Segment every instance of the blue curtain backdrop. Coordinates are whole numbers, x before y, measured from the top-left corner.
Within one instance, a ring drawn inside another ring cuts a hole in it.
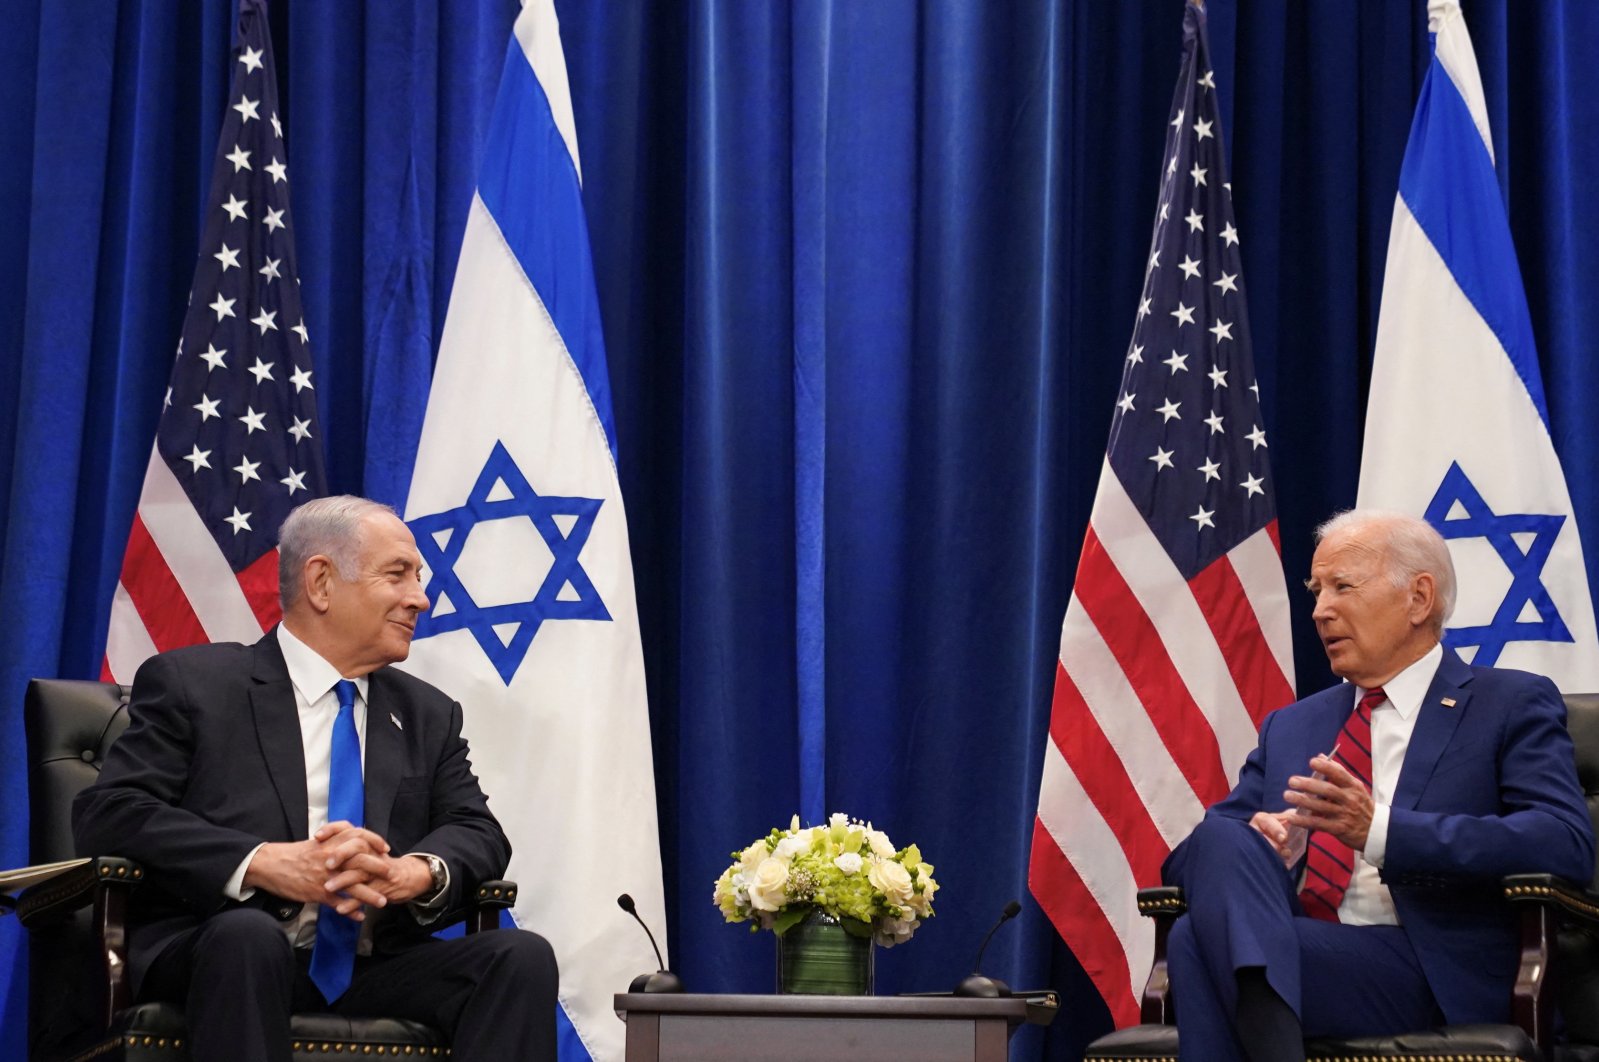
[[[720,922],[708,895],[728,853],[796,811],[847,810],[921,844],[945,884],[936,921],[879,962],[880,991],[945,989],[967,972],[978,937],[1009,898],[1022,896],[1056,647],[1138,293],[1182,24],[1176,0],[1063,0],[1017,4],[578,0],[558,4],[572,79],[647,656],[671,939],[676,967],[695,990],[767,990],[773,945]],[[96,676],[106,618],[184,307],[228,73],[231,1],[9,0],[0,48],[0,660],[0,866],[27,860],[21,693],[30,675]],[[278,2],[273,11],[299,248],[332,487],[401,502],[514,0]],[[1366,383],[1397,172],[1428,47],[1423,2],[1213,3],[1211,21],[1289,577],[1307,569],[1313,523],[1354,498]],[[1467,0],[1560,450],[1599,586],[1599,439],[1589,407],[1599,392],[1596,206],[1581,190],[1599,162],[1599,5]],[[1067,1002],[1051,1033],[1023,1032],[1017,1057],[1073,1058],[1109,1019],[1036,907],[1028,901],[985,965],[1015,985],[1060,987]],[[22,1057],[25,977],[15,922],[0,921],[0,1057]],[[1297,616],[1300,687],[1324,685],[1327,669],[1303,615]]]

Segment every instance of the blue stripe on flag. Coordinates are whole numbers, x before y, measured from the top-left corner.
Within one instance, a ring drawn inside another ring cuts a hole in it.
[[[615,462],[618,453],[597,296],[591,278],[594,274],[577,170],[553,119],[549,102],[514,34],[510,41],[479,178],[478,193],[552,319],[585,384]]]
[[[1461,93],[1435,55],[1422,88],[1400,178],[1400,195],[1465,295],[1500,342],[1548,430],[1549,420],[1526,300],[1505,209],[1490,156]]]
[[[560,1062],[592,1062],[591,1056],[563,1007],[558,1005],[556,1013],[557,1033],[557,1055]]]

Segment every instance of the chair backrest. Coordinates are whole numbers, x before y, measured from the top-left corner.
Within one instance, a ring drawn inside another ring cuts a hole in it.
[[[28,686],[24,704],[30,809],[30,863],[47,863],[75,857],[70,808],[76,795],[94,781],[108,749],[128,724],[128,688],[113,683],[35,679]],[[29,934],[29,1058],[58,1057],[98,1027],[97,994],[89,989],[101,981],[89,910],[53,926],[34,928]]]
[[[1569,926],[1561,931],[1558,952],[1558,970],[1559,999],[1569,1041],[1586,1044],[1599,1044],[1599,942],[1589,930]],[[1566,695],[1569,730],[1573,739],[1578,779],[1585,795],[1589,812],[1599,832],[1599,694]],[[1599,887],[1599,874],[1597,874],[1591,887]]]
[[[1574,744],[1575,760],[1579,784],[1583,790],[1589,812],[1597,833],[1599,833],[1599,694],[1571,694],[1564,697],[1567,708],[1567,724]],[[1599,871],[1589,887],[1599,888]]]
[[[30,863],[54,862],[75,857],[71,828],[71,804],[76,795],[95,780],[109,747],[127,726],[128,687],[105,682],[35,679],[28,684],[24,713],[28,753],[30,813]]]

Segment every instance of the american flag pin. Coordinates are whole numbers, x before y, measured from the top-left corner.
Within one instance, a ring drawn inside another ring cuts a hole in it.
[[[400,720],[392,711],[389,715],[391,721],[396,728],[403,731],[403,725]]]
[[[1457,703],[1455,699],[1446,697],[1441,699],[1442,706],[1451,708],[1455,707]]]

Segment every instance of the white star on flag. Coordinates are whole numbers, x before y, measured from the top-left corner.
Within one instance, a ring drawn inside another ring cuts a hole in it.
[[[287,157],[277,116],[278,90],[264,3],[226,4],[237,12],[232,57],[214,148],[187,308],[143,481],[138,513],[111,605],[102,677],[128,684],[147,656],[200,641],[254,642],[277,622],[277,531],[297,504],[327,492],[319,442],[301,449],[277,427],[298,418],[306,435],[316,430],[316,397],[274,377],[271,365],[313,363],[303,343],[291,356],[280,322],[299,320],[304,313],[298,279],[279,265],[294,262],[293,225],[285,180]],[[294,486],[283,482],[292,456],[296,470]],[[265,228],[249,224],[267,214]],[[273,114],[272,128],[258,118]]]

